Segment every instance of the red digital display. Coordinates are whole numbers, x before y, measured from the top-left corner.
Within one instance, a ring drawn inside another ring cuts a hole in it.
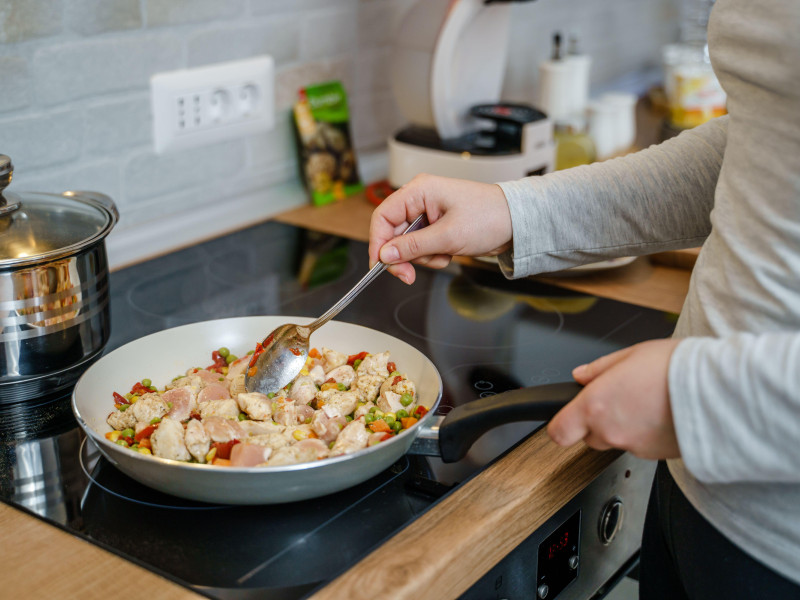
[[[569,531],[564,531],[558,540],[550,545],[548,549],[548,559],[552,559],[558,555],[562,550],[568,547],[570,538]]]

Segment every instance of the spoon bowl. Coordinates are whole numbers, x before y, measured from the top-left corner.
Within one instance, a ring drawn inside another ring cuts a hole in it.
[[[281,389],[296,378],[305,365],[309,351],[311,333],[329,321],[348,305],[362,290],[387,268],[387,264],[378,261],[354,287],[323,315],[308,325],[287,324],[279,326],[258,344],[245,372],[245,387],[248,392],[273,393]],[[416,218],[401,236],[428,225],[424,214]]]

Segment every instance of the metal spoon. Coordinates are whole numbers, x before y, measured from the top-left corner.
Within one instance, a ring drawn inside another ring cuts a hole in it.
[[[362,279],[333,306],[318,319],[307,325],[286,324],[277,328],[259,344],[245,374],[245,386],[248,392],[258,392],[266,394],[276,392],[295,379],[305,365],[309,350],[309,339],[311,334],[334,317],[342,310],[369,284],[386,269],[387,265],[378,261]],[[416,218],[401,235],[420,229],[428,224],[424,214]]]

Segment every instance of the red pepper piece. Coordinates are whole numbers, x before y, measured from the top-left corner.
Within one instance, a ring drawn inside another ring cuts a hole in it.
[[[250,367],[254,367],[257,359],[264,351],[264,348],[261,343],[257,343],[256,348],[248,365]]]
[[[387,365],[387,370],[388,370],[390,374],[398,370],[395,363],[393,362],[388,362]]]
[[[153,425],[149,425],[137,433],[136,433],[134,437],[135,441],[140,441],[145,438],[149,438],[157,427],[157,423]]]
[[[352,366],[356,359],[357,360],[363,360],[368,354],[369,353],[365,351],[357,354],[348,356],[347,364],[351,365]]]
[[[130,403],[127,399],[116,392],[113,392],[113,397],[115,401],[115,404],[130,404]]]
[[[421,419],[426,413],[427,415],[428,410],[427,408],[421,405],[420,405],[415,409],[414,413],[414,417],[415,416],[419,419]]]
[[[216,458],[229,459],[230,457],[232,447],[241,442],[237,439],[226,442],[215,442],[211,444],[212,448],[216,448]]]
[[[396,385],[403,380],[403,377],[401,376],[395,376],[391,385]]]

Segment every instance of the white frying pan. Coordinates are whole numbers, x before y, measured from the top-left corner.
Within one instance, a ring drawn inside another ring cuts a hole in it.
[[[190,368],[209,364],[212,350],[225,346],[240,357],[251,350],[264,334],[287,322],[304,324],[313,320],[304,317],[274,316],[233,318],[191,324],[155,333],[129,343],[111,352],[92,365],[79,380],[73,392],[72,406],[79,424],[108,460],[127,475],[145,485],[184,498],[215,503],[242,504],[267,504],[289,502],[322,496],[356,485],[383,471],[407,452],[417,437],[422,437],[418,454],[440,454],[448,462],[462,458],[473,442],[487,430],[506,422],[549,419],[580,390],[578,384],[558,384],[512,391],[457,407],[445,418],[434,415],[442,394],[442,382],[438,371],[427,357],[407,343],[386,334],[357,325],[333,321],[314,333],[311,342],[317,348],[324,346],[348,354],[389,351],[398,369],[415,383],[420,403],[431,410],[414,427],[391,439],[356,453],[309,463],[271,467],[216,467],[204,464],[184,463],[140,454],[108,441],[103,435],[111,429],[105,419],[113,409],[113,392],[124,393],[134,382],[149,378],[159,387]]]

